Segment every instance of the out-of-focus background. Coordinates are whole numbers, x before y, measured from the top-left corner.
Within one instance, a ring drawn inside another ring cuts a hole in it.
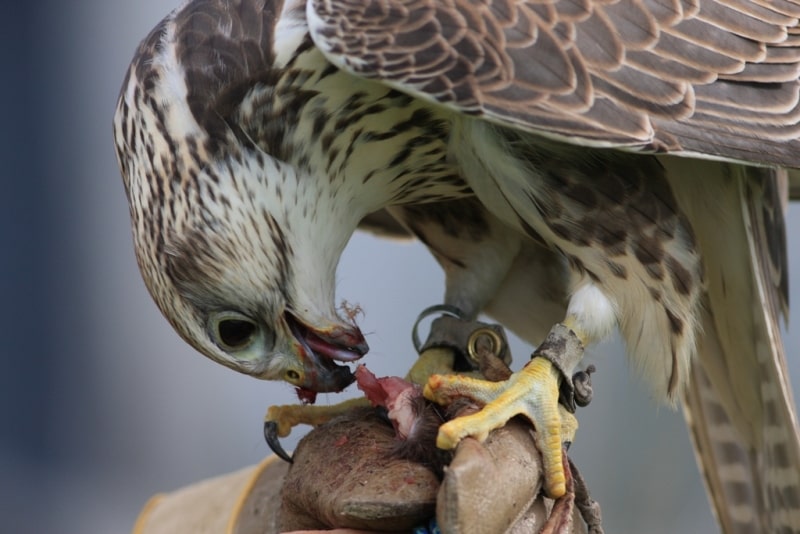
[[[126,67],[138,42],[178,1],[79,0],[66,2],[4,2],[0,19],[3,73],[0,91],[2,107],[0,234],[2,238],[0,332],[4,354],[0,390],[0,531],[20,533],[120,533],[129,531],[147,496],[258,462],[268,452],[261,436],[262,415],[270,404],[296,402],[292,389],[284,384],[259,382],[211,363],[184,344],[159,315],[140,279],[131,248],[126,200],[114,158],[110,119]],[[620,345],[610,341],[587,355],[599,369],[595,377],[596,400],[581,413],[582,425],[573,453],[603,509],[607,532],[716,532],[680,413],[657,405],[628,371]],[[443,276],[434,262],[418,244],[385,243],[367,235],[357,235],[348,246],[339,270],[338,296],[365,309],[362,325],[372,348],[365,361],[379,374],[404,374],[413,360],[409,331],[417,312],[441,298]],[[800,380],[800,322],[792,320],[788,341],[791,371],[796,389]],[[790,211],[791,264],[800,265],[797,233],[800,211]],[[526,360],[529,348],[515,345],[516,364]],[[346,395],[322,395],[318,402],[337,402]],[[800,277],[792,276],[792,288],[800,287]],[[292,448],[297,435],[285,441]]]

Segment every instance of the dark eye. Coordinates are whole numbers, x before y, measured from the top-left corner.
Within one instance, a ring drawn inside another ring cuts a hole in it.
[[[209,327],[211,336],[216,344],[222,349],[228,352],[239,352],[249,347],[253,343],[260,333],[258,325],[251,319],[239,313],[230,311],[225,311],[214,315],[210,318]]]
[[[234,349],[241,348],[248,345],[256,331],[256,327],[254,323],[246,320],[231,319],[227,319],[220,322],[218,327],[219,333],[219,340],[228,347]]]

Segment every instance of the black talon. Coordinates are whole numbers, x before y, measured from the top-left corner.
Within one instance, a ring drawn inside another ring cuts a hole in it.
[[[280,443],[278,435],[278,424],[273,421],[265,421],[264,424],[263,431],[266,442],[273,453],[283,460],[289,463],[293,463],[292,456],[287,453],[283,448]]]

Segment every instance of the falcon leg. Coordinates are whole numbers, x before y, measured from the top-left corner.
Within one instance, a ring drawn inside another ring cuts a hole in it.
[[[464,437],[471,436],[481,441],[485,440],[490,432],[505,425],[507,421],[518,415],[526,416],[536,428],[535,443],[542,454],[546,489],[549,496],[557,498],[566,492],[566,480],[563,467],[562,444],[571,442],[577,429],[577,419],[559,404],[559,388],[562,382],[561,372],[552,362],[535,353],[532,360],[521,370],[504,382],[491,382],[455,375],[433,375],[425,386],[424,395],[435,402],[448,404],[458,397],[467,397],[485,406],[482,410],[472,415],[457,418],[441,426],[437,439],[437,447],[453,450]]]
[[[582,358],[584,344],[607,334],[616,323],[610,302],[590,283],[576,292],[571,300],[565,323],[555,325],[543,343],[538,347],[529,363],[506,381],[498,383],[451,375],[433,375],[425,386],[424,396],[438,403],[447,404],[457,397],[467,397],[485,406],[480,411],[471,415],[455,419],[440,427],[437,444],[440,448],[453,449],[463,437],[472,436],[483,441],[492,430],[504,426],[509,419],[518,415],[528,418],[536,429],[536,444],[542,454],[546,489],[549,496],[557,499],[566,492],[566,480],[563,466],[562,445],[571,442],[577,428],[577,421],[572,414],[575,408],[575,394],[571,378],[573,370]]]

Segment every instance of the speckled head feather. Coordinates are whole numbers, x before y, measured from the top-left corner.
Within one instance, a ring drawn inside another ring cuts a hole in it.
[[[166,18],[140,45],[122,90],[115,119],[118,156],[130,203],[136,254],[149,291],[177,331],[198,350],[224,365],[262,378],[283,379],[310,391],[340,390],[352,380],[349,370],[334,364],[333,360],[351,361],[366,352],[366,344],[358,328],[335,313],[334,278],[339,256],[359,220],[384,205],[407,197],[451,198],[465,195],[468,188],[447,161],[442,119],[398,92],[373,83],[353,93],[349,75],[335,75],[302,30],[303,10],[278,2],[239,2],[190,2]],[[385,131],[366,130],[367,119],[385,124]]]

